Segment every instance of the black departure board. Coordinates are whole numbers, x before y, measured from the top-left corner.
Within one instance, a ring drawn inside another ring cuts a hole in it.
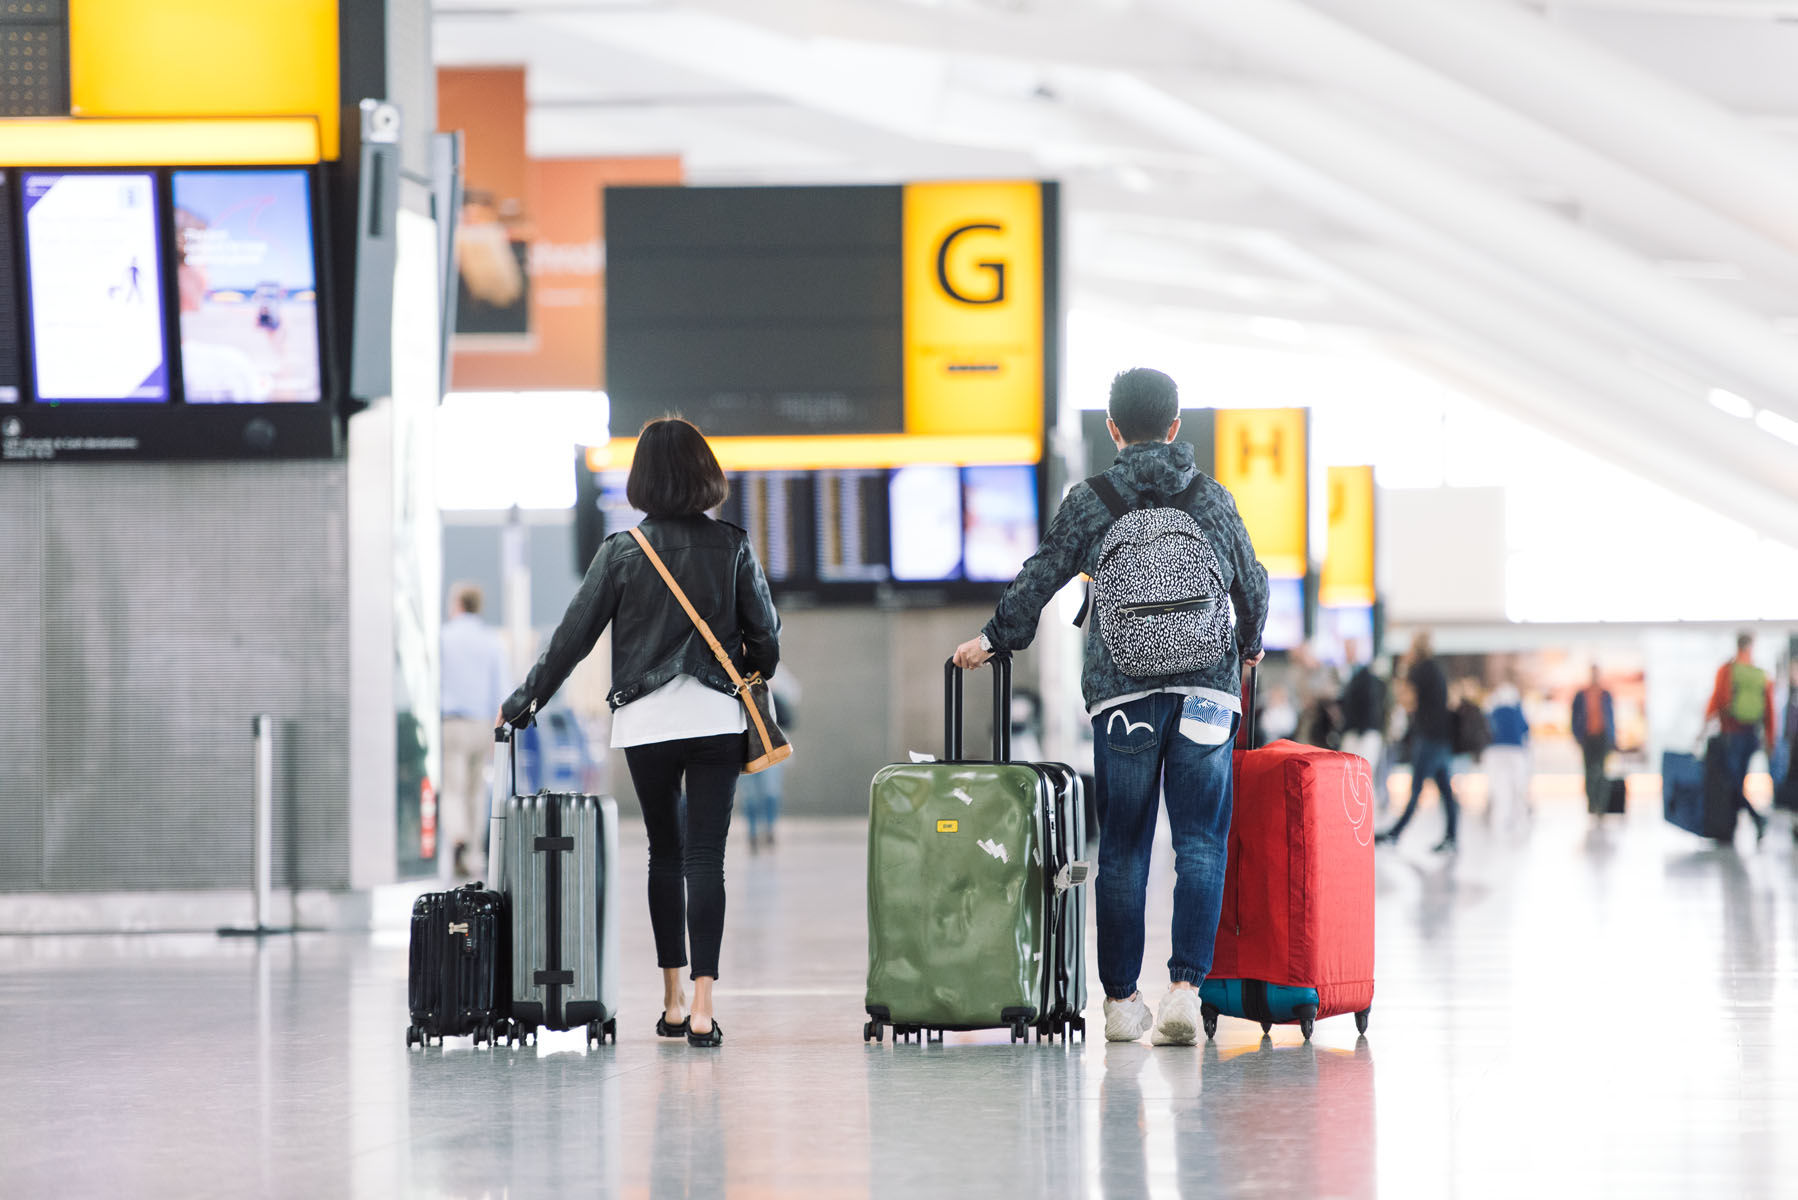
[[[614,437],[630,437],[647,421],[677,412],[712,436],[823,435],[904,432],[901,251],[902,188],[896,187],[776,187],[738,188],[620,187],[606,190],[606,382]]]

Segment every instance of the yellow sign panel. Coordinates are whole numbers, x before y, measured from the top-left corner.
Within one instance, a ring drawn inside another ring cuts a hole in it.
[[[958,820],[946,819],[937,821],[937,832],[942,833],[953,833],[958,832]]]
[[[1319,586],[1319,603],[1326,607],[1372,605],[1375,600],[1375,504],[1373,466],[1331,466],[1327,471],[1328,526],[1326,547]]]
[[[904,427],[909,435],[1026,435],[1040,443],[1043,432],[1045,267],[1042,190],[1034,181],[909,184],[903,190]]]
[[[68,0],[71,111],[78,117],[249,117],[308,116],[317,120],[325,157],[335,159],[339,153],[338,0]],[[406,114],[410,120],[429,119],[429,114]]]
[[[916,464],[979,465],[1036,464],[1042,451],[1040,441],[1028,435],[926,436],[889,434],[879,435],[712,437],[706,439],[726,471],[849,469],[884,469]],[[611,438],[604,461],[593,469],[627,469],[634,454],[637,438]],[[589,464],[595,464],[595,455],[589,451]]]
[[[1307,426],[1305,409],[1218,409],[1215,416],[1215,478],[1232,492],[1258,558],[1273,578],[1303,578],[1308,568]]]
[[[282,118],[183,120],[134,119],[130,120],[42,119],[0,122],[0,163],[53,167],[76,166],[135,166],[147,163],[166,163],[192,166],[290,164],[314,163],[321,158],[319,123],[312,117]]]

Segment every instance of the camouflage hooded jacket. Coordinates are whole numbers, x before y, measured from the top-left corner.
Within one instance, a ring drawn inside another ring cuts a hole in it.
[[[1124,674],[1115,664],[1093,620],[1088,623],[1082,682],[1085,705],[1095,714],[1106,700],[1167,688],[1209,693],[1233,710],[1239,707],[1242,659],[1259,654],[1268,601],[1267,576],[1255,553],[1229,490],[1207,477],[1187,509],[1211,542],[1235,613],[1236,629],[1233,651],[1208,669],[1192,673],[1144,678]],[[1033,642],[1042,608],[1076,573],[1094,573],[1101,543],[1114,518],[1087,483],[1075,484],[1061,504],[1039,549],[1026,561],[999,601],[995,614],[982,630],[995,650],[1019,651]],[[1191,444],[1179,441],[1126,445],[1105,475],[1128,503],[1145,494],[1164,502],[1181,493],[1199,473]]]

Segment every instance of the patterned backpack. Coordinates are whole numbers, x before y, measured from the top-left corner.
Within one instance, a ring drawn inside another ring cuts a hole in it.
[[[1231,611],[1216,554],[1204,532],[1188,510],[1204,479],[1201,475],[1163,506],[1144,496],[1145,507],[1131,507],[1103,474],[1086,481],[1115,518],[1102,542],[1094,575],[1092,603],[1101,638],[1121,672],[1141,678],[1190,673],[1212,667],[1224,657],[1233,636]]]

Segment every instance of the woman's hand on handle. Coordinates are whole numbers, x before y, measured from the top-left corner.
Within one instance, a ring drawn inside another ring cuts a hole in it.
[[[966,670],[976,669],[984,665],[992,656],[992,652],[985,648],[980,637],[976,636],[957,647],[953,655],[953,660],[957,667]]]

